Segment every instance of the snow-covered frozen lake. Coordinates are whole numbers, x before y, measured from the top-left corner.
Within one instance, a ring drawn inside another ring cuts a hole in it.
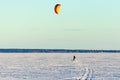
[[[18,53],[0,53],[0,80],[120,80],[120,53]],[[72,61],[72,59],[75,54],[76,58],[76,61]]]

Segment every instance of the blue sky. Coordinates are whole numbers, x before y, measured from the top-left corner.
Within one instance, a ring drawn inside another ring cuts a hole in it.
[[[119,39],[120,31],[120,9],[120,4],[119,6],[120,0],[18,0],[1,0],[0,3],[0,48],[47,48],[78,49],[120,49],[120,37]],[[60,15],[56,15],[53,10],[56,3],[61,3],[61,10],[59,14]]]

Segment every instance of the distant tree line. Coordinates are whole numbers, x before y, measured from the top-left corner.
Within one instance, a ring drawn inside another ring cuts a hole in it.
[[[79,50],[65,49],[0,49],[0,53],[120,53],[120,50],[81,50],[83,49]]]

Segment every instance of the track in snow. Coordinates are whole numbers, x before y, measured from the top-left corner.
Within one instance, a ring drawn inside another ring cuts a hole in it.
[[[64,80],[92,80],[93,74],[93,70],[87,67],[81,67],[81,63],[80,65],[79,63],[76,59],[76,61],[72,62],[81,68],[85,69],[83,70],[83,74],[82,75],[77,77],[67,78]]]
[[[92,80],[93,72],[93,70],[87,67],[84,67],[84,71],[83,75],[78,77],[77,80]],[[81,66],[81,65],[77,60],[75,61],[76,65]]]
[[[83,75],[78,79],[81,80],[92,80],[92,73],[93,73],[92,69],[90,69],[87,67],[85,67],[85,71]]]
[[[64,80],[92,80],[93,72],[93,70],[88,68],[89,67],[84,67],[84,71],[83,75],[78,77],[67,78]]]

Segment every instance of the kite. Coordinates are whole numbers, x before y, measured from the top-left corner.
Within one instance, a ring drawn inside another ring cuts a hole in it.
[[[61,4],[56,4],[54,8],[54,11],[57,15],[60,11]]]

